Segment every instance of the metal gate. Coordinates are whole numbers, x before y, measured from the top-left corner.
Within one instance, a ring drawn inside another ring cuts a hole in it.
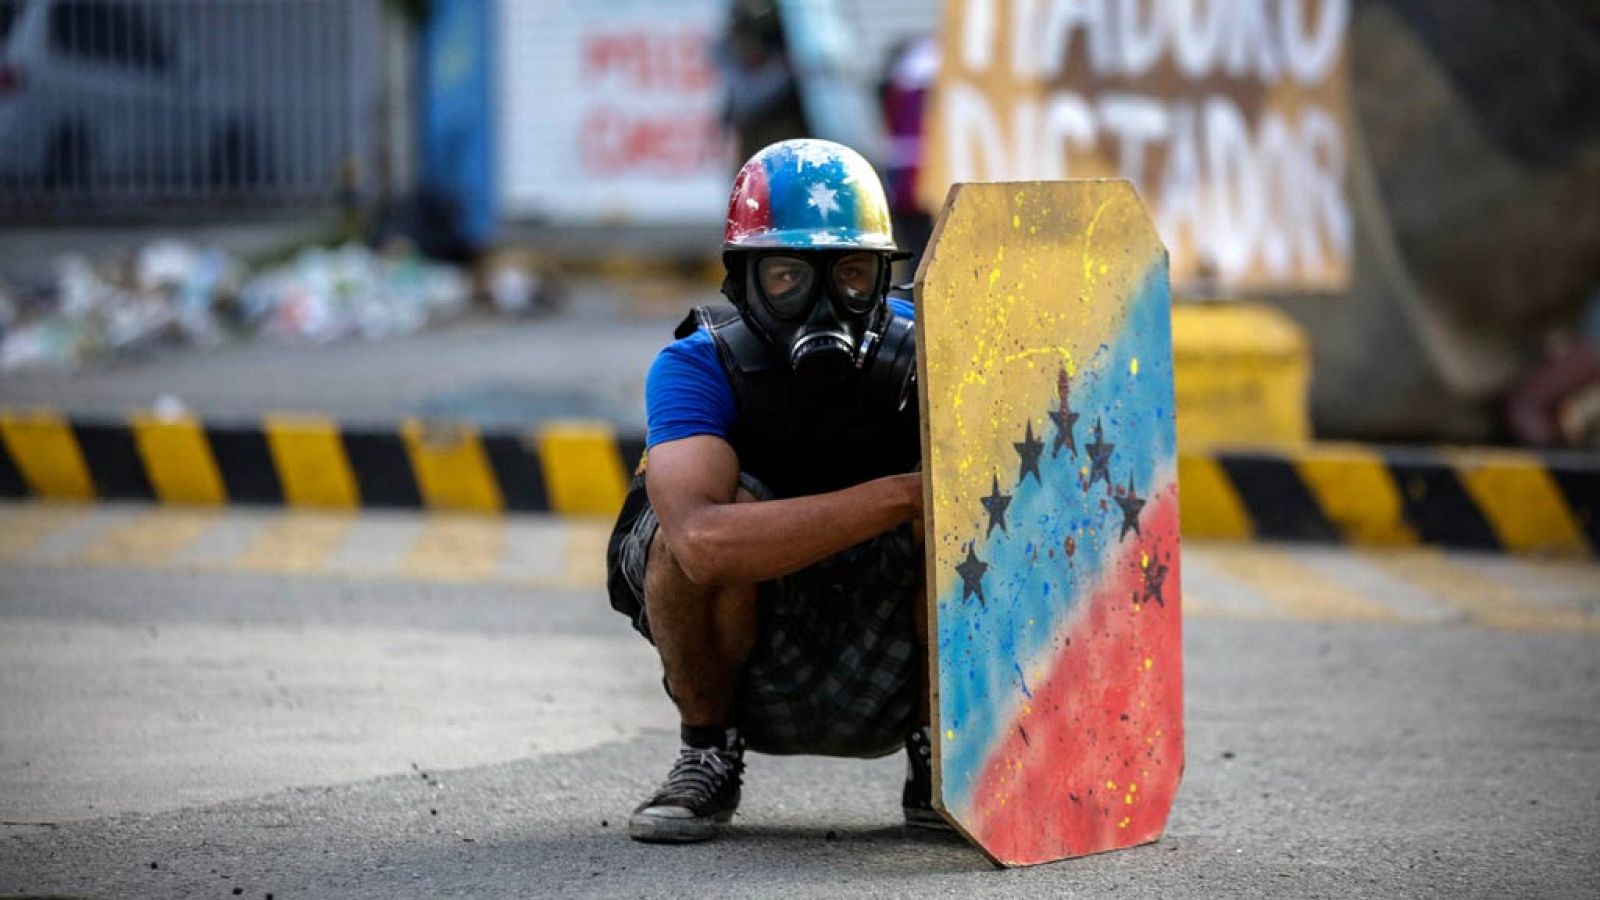
[[[378,151],[383,77],[380,40],[382,20],[378,0],[0,0],[0,216],[110,211],[136,213],[165,207],[192,208],[331,202],[362,187]]]

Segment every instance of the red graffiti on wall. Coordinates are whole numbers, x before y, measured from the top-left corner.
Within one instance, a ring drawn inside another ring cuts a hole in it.
[[[697,29],[674,32],[611,32],[585,35],[582,40],[582,74],[585,79],[602,78],[617,79],[631,90],[698,92],[710,89],[716,81],[714,68],[709,54],[710,38],[706,32]]]
[[[699,119],[684,119],[668,115],[643,115],[615,108],[601,107],[591,111],[585,118],[580,131],[581,159],[586,169],[599,174],[615,175],[633,171],[645,171],[657,174],[696,174],[721,160],[721,132],[716,122]]]
[[[672,31],[616,31],[591,33],[582,38],[580,57],[582,87],[593,96],[580,120],[579,157],[587,172],[610,177],[632,174],[683,175],[698,173],[721,164],[723,136],[713,113],[717,78],[710,54],[710,35],[702,29]]]

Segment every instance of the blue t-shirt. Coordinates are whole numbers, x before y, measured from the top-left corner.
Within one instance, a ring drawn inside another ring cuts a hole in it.
[[[652,365],[646,380],[647,447],[698,435],[711,435],[726,439],[735,423],[736,409],[732,389],[721,366],[713,339],[708,331],[702,328],[662,349]],[[888,302],[894,315],[908,319],[914,318],[914,309],[910,301],[892,297]]]

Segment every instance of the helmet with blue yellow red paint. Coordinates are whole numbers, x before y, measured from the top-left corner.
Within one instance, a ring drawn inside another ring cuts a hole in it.
[[[825,140],[802,139],[777,142],[756,153],[739,171],[733,187],[725,229],[724,250],[782,248],[813,250],[862,249],[889,252],[896,251],[886,198],[879,178],[865,158],[847,146]]]

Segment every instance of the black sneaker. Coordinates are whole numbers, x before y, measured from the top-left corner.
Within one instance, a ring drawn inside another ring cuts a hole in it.
[[[718,749],[702,749],[683,746],[677,760],[663,784],[653,796],[636,808],[629,821],[629,836],[639,842],[686,843],[708,840],[716,834],[718,825],[731,819],[740,802],[744,741],[735,737],[726,748]]]
[[[931,743],[927,726],[922,726],[911,733],[906,740],[908,763],[907,776],[902,795],[902,804],[906,822],[909,826],[934,830],[951,830],[951,826],[933,807],[932,800]]]

